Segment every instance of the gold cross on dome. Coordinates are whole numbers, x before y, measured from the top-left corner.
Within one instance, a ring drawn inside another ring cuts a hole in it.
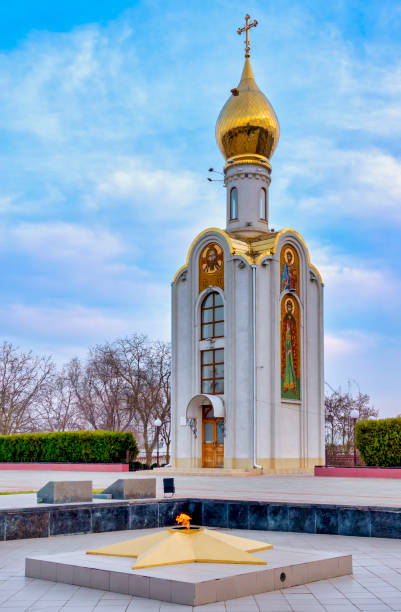
[[[250,47],[249,32],[250,28],[255,27],[259,24],[257,20],[255,20],[251,23],[249,23],[250,18],[250,14],[246,14],[245,17],[245,23],[246,25],[242,28],[238,28],[237,32],[240,36],[244,31],[246,35],[245,46],[245,57],[250,57]]]

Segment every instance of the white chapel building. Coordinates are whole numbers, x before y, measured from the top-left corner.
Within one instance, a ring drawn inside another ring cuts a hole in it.
[[[277,231],[269,227],[269,187],[271,179],[270,161],[279,139],[279,124],[273,108],[255,82],[249,58],[249,27],[249,16],[246,16],[246,43],[245,62],[240,82],[220,112],[216,126],[216,140],[226,161],[224,168],[227,220],[225,229],[207,228],[193,240],[188,252],[186,264],[178,270],[172,283],[172,463],[176,468],[200,468],[261,469],[282,472],[310,471],[324,460],[323,289],[321,276],[310,260],[307,245],[295,230],[287,228]]]

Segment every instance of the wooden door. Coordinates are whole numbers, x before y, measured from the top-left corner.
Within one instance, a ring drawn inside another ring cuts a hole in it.
[[[219,468],[224,466],[224,418],[216,418],[207,416],[211,409],[211,407],[204,407],[202,425],[202,466],[206,468]]]

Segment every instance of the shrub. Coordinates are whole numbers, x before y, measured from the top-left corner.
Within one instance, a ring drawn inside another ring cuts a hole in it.
[[[65,432],[22,434],[0,436],[0,462],[64,462],[87,463],[120,463],[126,461],[126,451],[130,451],[131,458],[135,457],[138,451],[137,443],[131,432],[98,431],[81,431]]]
[[[130,471],[135,471],[148,469],[148,466],[139,461],[131,461],[130,464],[130,468],[129,466]]]
[[[379,466],[386,467],[401,466],[401,418],[390,418],[384,419],[363,421],[356,424],[356,445],[367,466]]]

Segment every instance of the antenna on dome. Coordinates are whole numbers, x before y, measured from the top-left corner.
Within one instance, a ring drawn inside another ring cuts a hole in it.
[[[224,179],[213,179],[209,177],[207,177],[207,180],[210,182],[224,182]],[[221,175],[223,175],[223,173],[215,170],[212,167],[208,169],[209,174],[210,173],[215,173]]]

